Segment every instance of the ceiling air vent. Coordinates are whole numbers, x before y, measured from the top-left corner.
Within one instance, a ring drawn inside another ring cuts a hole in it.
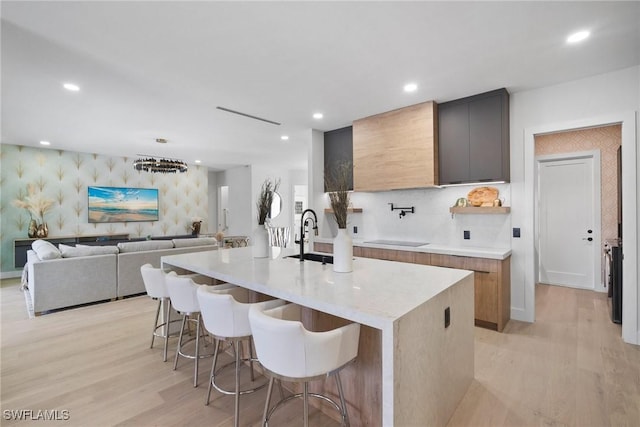
[[[265,122],[276,125],[281,125],[281,123],[259,117],[241,112],[226,108],[225,107],[217,106],[216,108],[223,111],[243,116],[249,118]]]

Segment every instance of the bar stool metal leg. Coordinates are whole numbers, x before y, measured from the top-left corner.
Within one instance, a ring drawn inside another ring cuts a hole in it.
[[[158,306],[156,312],[153,330],[152,333],[152,338],[150,348],[153,348],[154,342],[155,339],[159,316],[162,302],[162,299],[158,298]]]
[[[165,320],[163,330],[164,328],[164,342],[163,357],[163,361],[166,362],[167,360],[168,343],[170,331],[169,332],[169,327],[171,323],[170,315],[171,309],[171,303],[169,298],[165,298],[167,299],[161,300],[166,306]],[[157,318],[156,321],[157,323]]]
[[[339,394],[340,401],[342,409],[342,417],[344,427],[349,427],[350,425],[346,403],[344,398],[344,394],[340,376],[339,372],[335,372],[335,378]]]
[[[177,369],[178,358],[180,353],[180,349],[182,345],[182,341],[185,325],[186,325],[187,317],[186,315],[183,315],[182,324],[179,335],[176,353],[175,356],[173,371]]]
[[[263,427],[267,427],[268,423],[268,416],[271,397],[273,388],[274,379],[273,375],[269,380],[265,406],[263,414]],[[282,387],[281,384],[280,382],[280,387]]]
[[[201,321],[200,314],[199,312],[197,316],[196,329],[195,345],[194,376],[194,382],[193,386],[197,388],[197,382],[199,362],[199,352],[200,346],[199,348],[200,336],[200,325]]]
[[[303,414],[304,420],[304,427],[308,427],[309,422],[308,419],[309,414],[308,411],[308,382],[304,382],[303,398],[304,404]]]
[[[240,364],[241,362],[240,351],[239,351],[241,344],[240,340],[235,341],[236,345],[235,370],[235,396],[234,427],[239,427],[239,418],[240,382]]]
[[[212,390],[213,378],[215,374],[215,369],[219,353],[219,348],[221,340],[214,338],[214,345],[215,345],[210,377],[209,376],[209,381],[207,394],[205,402],[205,405],[209,405],[211,392]]]

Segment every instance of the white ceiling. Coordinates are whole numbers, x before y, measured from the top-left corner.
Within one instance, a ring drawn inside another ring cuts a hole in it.
[[[2,2],[2,143],[39,146],[39,140],[51,140],[51,148],[132,157],[141,154],[179,158],[191,164],[196,158],[214,170],[238,165],[276,162],[294,168],[305,168],[310,129],[329,130],[347,126],[355,119],[428,100],[442,102],[502,87],[513,93],[633,66],[640,63],[640,2],[148,2]],[[591,37],[580,45],[567,45],[564,40],[572,31],[590,29]],[[282,123],[278,126],[216,110],[217,105]],[[79,84],[81,91],[74,94],[61,88],[64,81]],[[404,83],[417,82],[418,90],[410,95],[401,91]],[[313,120],[313,112],[324,112],[324,120]],[[155,138],[167,138],[167,145],[156,144]],[[285,143],[279,138],[285,134],[291,138]]]

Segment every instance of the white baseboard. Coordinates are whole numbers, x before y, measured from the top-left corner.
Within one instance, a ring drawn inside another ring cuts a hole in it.
[[[19,278],[21,277],[22,271],[18,270],[15,271],[1,272],[0,273],[0,279]]]
[[[528,318],[526,311],[523,309],[511,307],[511,319],[514,320],[526,322],[530,323],[534,323]]]

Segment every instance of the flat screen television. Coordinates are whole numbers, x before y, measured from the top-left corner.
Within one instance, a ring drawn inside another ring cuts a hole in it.
[[[119,187],[108,187],[88,186],[88,223],[95,223],[130,222],[154,221],[159,221],[159,210],[158,189]]]

